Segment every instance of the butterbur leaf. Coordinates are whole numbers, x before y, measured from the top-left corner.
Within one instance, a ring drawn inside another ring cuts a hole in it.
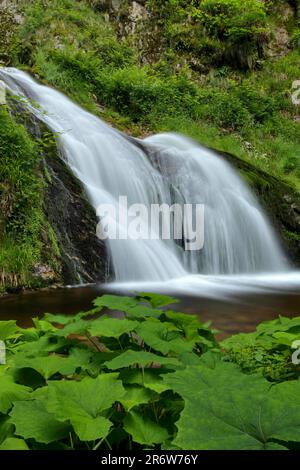
[[[25,400],[30,398],[30,393],[31,389],[28,387],[14,383],[13,378],[8,375],[0,375],[0,413],[6,414],[12,406],[15,401],[21,400]]]
[[[148,317],[158,317],[162,315],[163,311],[154,309],[147,306],[143,305],[139,302],[137,298],[133,297],[127,297],[111,295],[104,295],[98,298],[94,301],[94,305],[101,308],[106,307],[111,310],[115,310],[120,311],[126,313],[128,317],[133,318],[140,319]]]
[[[120,400],[126,411],[129,411],[136,406],[148,403],[155,395],[155,393],[150,390],[143,387],[132,385],[133,386],[129,386],[125,387],[126,392],[124,396]]]
[[[81,441],[92,441],[98,439],[105,438],[109,434],[112,423],[107,419],[101,416],[98,416],[94,418],[89,416],[83,416],[83,415],[77,418],[75,417],[71,420],[75,433],[77,434]]]
[[[69,323],[73,323],[74,321],[74,316],[69,315],[57,314],[45,313],[43,319],[53,324],[66,325]]]
[[[170,296],[162,295],[154,293],[138,293],[137,298],[139,299],[146,300],[150,303],[153,308],[163,307],[171,304],[178,303],[179,303],[179,300],[171,297]]]
[[[72,323],[76,323],[77,322],[84,317],[96,312],[93,310],[85,312],[80,312],[75,315],[55,314],[48,313],[44,314],[43,320],[45,320],[48,322],[52,324],[65,325]]]
[[[124,428],[126,432],[132,436],[134,442],[141,444],[148,445],[159,444],[163,442],[169,438],[168,432],[165,428],[154,422],[148,418],[143,416],[136,411],[129,412],[124,420]]]
[[[11,418],[11,422],[15,425],[16,429],[15,433],[20,436],[24,437],[26,439],[34,439],[38,442],[47,444],[65,438],[71,429],[69,424],[58,421],[54,416],[54,415],[48,412],[43,402],[36,400],[32,400],[30,401],[20,401],[15,403],[14,407],[10,413]]]
[[[267,436],[283,441],[300,441],[300,381],[298,380],[280,383],[272,386],[262,406],[262,418],[264,421],[264,431]]]
[[[11,437],[9,438],[7,438],[0,446],[0,451],[14,451],[21,450],[19,451],[29,450],[29,448],[24,440],[22,439]]]
[[[12,437],[14,433],[14,427],[10,420],[8,416],[3,415],[3,416],[0,417],[0,444],[4,442],[8,437]]]
[[[0,340],[3,341],[13,336],[18,333],[19,333],[20,328],[16,325],[16,321],[14,320],[10,320],[8,321],[0,321]]]
[[[59,337],[60,336],[66,338],[71,335],[85,335],[91,323],[90,321],[80,319],[77,321],[69,323],[63,328],[57,330],[55,334]]]
[[[112,423],[99,415],[123,397],[125,393],[122,383],[118,378],[118,374],[112,374],[103,374],[94,379],[88,377],[79,382],[71,381],[57,381],[49,382],[46,405],[49,412],[53,413],[58,420],[65,421],[70,421],[76,433],[81,440],[95,440],[106,436]]]
[[[196,342],[199,338],[198,332],[200,328],[204,328],[204,326],[199,322],[198,318],[194,315],[189,315],[179,312],[168,310],[164,314],[168,321],[172,322],[178,329],[182,330],[187,340]]]
[[[161,393],[165,391],[169,388],[167,384],[163,381],[163,375],[160,375],[160,369],[148,369],[144,370],[140,369],[128,369],[121,371],[120,376],[124,384],[136,384],[145,387],[158,393]]]
[[[287,441],[299,441],[300,435],[300,384],[297,380],[277,385],[272,385],[261,376],[243,374],[234,365],[225,363],[220,361],[212,370],[204,365],[194,366],[164,376],[164,380],[173,390],[181,395],[185,402],[185,406],[177,423],[178,433],[174,441],[175,445],[183,449],[196,450],[226,450],[275,449],[274,440]]]
[[[43,357],[29,358],[25,357],[21,354],[14,356],[13,363],[16,368],[31,368],[35,370],[41,374],[46,380],[53,376],[55,373],[59,373],[63,375],[69,375],[73,374],[80,365],[75,357],[64,357],[56,355],[51,355]]]
[[[179,367],[180,363],[177,359],[173,358],[158,356],[158,355],[143,351],[136,351],[128,350],[126,351],[110,361],[106,361],[104,364],[108,369],[115,370],[134,365],[138,364],[139,366],[144,367],[153,365],[158,366],[162,365],[166,365],[173,368]]]
[[[89,329],[89,333],[93,336],[95,336],[102,337],[100,336],[117,338],[124,334],[133,331],[139,324],[138,322],[126,319],[120,319],[112,318],[105,316],[91,322]]]
[[[138,300],[133,297],[120,296],[112,295],[104,295],[94,300],[93,304],[101,309],[105,307],[109,308],[111,310],[116,310],[124,312],[131,308],[139,305]]]
[[[279,345],[280,344],[285,345],[291,347],[294,341],[299,340],[300,340],[300,334],[295,334],[283,332],[277,332],[272,335],[273,337]]]
[[[126,311],[126,317],[134,319],[141,320],[149,318],[158,318],[162,316],[163,312],[162,310],[154,309],[146,306],[140,305],[137,306],[132,308],[131,308]]]
[[[44,320],[46,319],[33,318],[32,320],[35,327],[37,331],[46,332],[55,332],[57,328],[53,326],[53,324],[48,321]]]
[[[150,321],[146,322],[142,322],[136,330],[137,334],[144,340],[146,344],[155,350],[160,352],[164,354],[167,354],[171,352],[179,354],[186,352],[190,352],[193,350],[194,344],[193,342],[188,342],[182,335],[180,331],[173,325],[166,322],[163,323],[158,321]]]
[[[68,342],[63,338],[59,338],[51,336],[46,334],[31,341],[26,342],[16,347],[17,352],[21,352],[25,356],[37,357],[38,356],[47,356],[48,353],[58,351],[64,347]]]

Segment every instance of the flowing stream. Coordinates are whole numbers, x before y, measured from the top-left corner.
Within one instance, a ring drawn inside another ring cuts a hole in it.
[[[138,203],[149,209],[156,204],[201,204],[204,208],[204,246],[202,250],[186,251],[178,240],[146,239],[120,239],[107,241],[117,283],[150,283],[154,286],[174,281],[174,286],[184,285],[196,290],[218,276],[251,275],[262,273],[279,273],[288,270],[288,263],[282,252],[273,230],[255,197],[234,169],[222,158],[213,152],[180,135],[172,134],[161,134],[139,141],[126,137],[93,115],[85,111],[65,96],[52,88],[40,85],[27,74],[14,68],[2,68],[0,72],[0,78],[13,94],[27,100],[26,106],[54,132],[58,135],[58,143],[61,154],[75,175],[80,179],[95,210],[102,204],[110,204],[119,215],[119,196],[126,196],[128,207]],[[114,222],[123,236],[128,228],[127,206],[121,208],[121,215]],[[148,220],[146,216],[140,220],[141,232],[146,231]],[[158,226],[150,229],[157,234]]]

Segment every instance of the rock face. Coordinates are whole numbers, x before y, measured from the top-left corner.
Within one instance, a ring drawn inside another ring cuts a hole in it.
[[[60,251],[62,267],[62,276],[65,284],[74,284],[90,282],[105,281],[107,276],[107,255],[104,244],[97,238],[96,234],[97,218],[84,193],[80,183],[70,171],[62,159],[55,155],[46,155],[45,162],[50,178],[46,190],[44,203],[46,216],[56,235]]]
[[[88,201],[80,182],[71,172],[60,154],[54,141],[43,147],[40,173],[45,182],[44,203],[44,212],[49,226],[53,229],[58,247],[57,260],[60,267],[60,277],[64,285],[72,285],[83,283],[103,282],[109,278],[110,269],[105,244],[97,238],[96,231],[98,220],[94,210]],[[24,124],[33,137],[43,140],[44,134],[49,138],[49,132],[45,125],[32,116],[24,113]],[[38,264],[35,268],[33,275],[44,280],[57,281],[57,275],[48,266]],[[18,113],[22,112],[19,106]]]

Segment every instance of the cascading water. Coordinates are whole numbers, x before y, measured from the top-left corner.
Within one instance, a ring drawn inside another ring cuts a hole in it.
[[[186,251],[173,240],[133,239],[109,240],[108,243],[117,282],[144,281],[159,282],[199,273],[211,275],[285,271],[287,265],[272,229],[255,198],[241,179],[228,163],[214,153],[181,136],[173,134],[157,135],[135,143],[97,118],[82,109],[59,92],[37,83],[26,73],[10,68],[0,69],[0,77],[13,94],[29,98],[40,106],[27,102],[29,109],[54,132],[58,134],[58,143],[63,156],[74,173],[82,182],[95,209],[101,204],[113,204],[118,210],[119,196],[127,196],[128,206],[135,203],[142,204],[149,208],[153,204],[203,204],[205,208],[205,221],[204,225],[205,241],[203,251]],[[127,228],[118,219],[118,227],[121,233]]]

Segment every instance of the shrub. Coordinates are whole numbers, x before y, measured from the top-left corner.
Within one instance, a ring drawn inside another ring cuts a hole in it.
[[[205,32],[210,36],[224,41],[225,45],[224,54],[226,59],[233,64],[238,64],[243,68],[253,68],[258,59],[263,56],[263,47],[268,38],[267,19],[264,4],[258,0],[203,0],[198,8],[193,9],[193,15],[195,19],[199,21],[200,25],[205,28]]]

